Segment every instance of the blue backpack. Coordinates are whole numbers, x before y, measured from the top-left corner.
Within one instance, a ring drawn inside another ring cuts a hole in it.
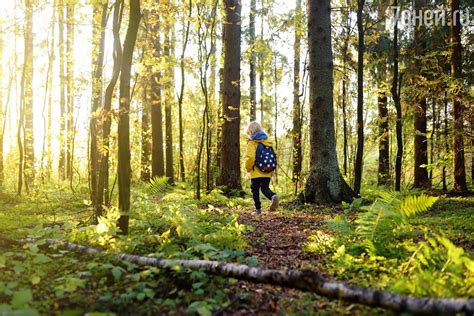
[[[261,143],[258,143],[256,153],[255,166],[261,171],[265,173],[269,173],[275,170],[276,168],[277,161],[276,160],[276,155],[272,147],[266,146]]]

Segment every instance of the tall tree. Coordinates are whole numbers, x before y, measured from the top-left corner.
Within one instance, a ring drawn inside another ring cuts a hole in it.
[[[334,125],[333,92],[333,61],[331,27],[331,8],[329,0],[308,0],[307,10],[308,16],[309,67],[310,85],[310,168],[310,172],[306,184],[303,199],[308,202],[327,203],[338,203],[342,201],[349,201],[355,194],[342,177],[339,168],[336,150],[336,143]]]
[[[65,65],[66,55],[65,51],[64,28],[65,21],[64,20],[65,0],[58,0],[58,27],[59,37],[58,41],[59,49],[59,77],[60,81],[59,85],[60,95],[60,119],[59,142],[59,159],[58,172],[60,180],[64,180],[66,176],[66,140],[67,142],[66,125],[67,120],[66,113],[66,86]]]
[[[457,191],[467,191],[467,186],[465,170],[464,144],[462,93],[462,54],[460,10],[460,0],[450,0],[450,6],[451,10],[450,21],[451,39],[450,37],[451,53],[451,73],[454,83],[455,84],[461,86],[453,90],[455,91],[452,96],[453,112],[453,146],[454,158],[453,156],[454,178],[453,189]]]
[[[101,125],[100,116],[102,106],[103,84],[103,68],[105,48],[105,32],[107,21],[108,4],[106,0],[103,4],[98,3],[94,3],[93,8],[92,57],[92,101],[90,117],[90,137],[89,160],[89,175],[91,200],[94,211],[94,222],[101,213],[99,201],[99,178],[100,160],[101,154],[99,137],[101,136],[100,129]]]
[[[165,173],[169,183],[174,183],[173,147],[173,140],[172,133],[173,129],[172,122],[172,106],[174,98],[174,40],[175,42],[174,33],[174,22],[172,14],[174,10],[174,4],[173,0],[166,0],[166,2],[168,13],[165,22],[164,37],[165,35],[164,46],[164,53],[166,61],[165,74],[165,150],[166,159],[165,168]]]
[[[348,120],[347,116],[348,100],[347,92],[348,88],[348,77],[347,73],[349,61],[349,45],[351,37],[351,13],[350,0],[346,0],[346,11],[343,16],[344,20],[343,38],[342,51],[343,72],[342,87],[342,102],[343,138],[343,170],[345,176],[348,172]]]
[[[181,181],[185,181],[184,149],[184,142],[183,119],[183,102],[184,98],[185,78],[185,57],[189,36],[190,27],[192,15],[192,1],[190,0],[188,4],[188,12],[187,16],[183,14],[183,38],[181,55],[180,62],[181,80],[180,93],[178,99],[179,141],[179,171],[181,177]],[[183,7],[186,3],[186,0],[183,0]]]
[[[214,0],[211,10],[206,10],[206,4],[197,4],[197,13],[200,18],[199,20],[197,33],[199,46],[198,49],[198,58],[201,65],[199,68],[199,78],[201,90],[204,98],[204,107],[202,115],[202,128],[200,137],[196,162],[196,198],[201,199],[201,164],[204,145],[206,145],[206,152],[207,156],[206,163],[206,188],[209,193],[210,189],[210,138],[211,133],[209,132],[211,123],[209,114],[210,110],[210,101],[208,77],[208,71],[210,66],[214,43],[216,20],[216,16],[218,0]],[[210,37],[210,46],[208,43],[207,38]]]
[[[113,57],[114,61],[113,65],[112,76],[109,83],[106,88],[104,96],[104,103],[102,115],[102,132],[101,153],[98,186],[98,192],[97,196],[98,200],[98,215],[101,215],[102,207],[104,203],[108,206],[109,202],[109,184],[108,180],[109,176],[110,137],[112,109],[112,100],[115,87],[120,74],[122,62],[122,48],[120,38],[120,27],[122,15],[123,0],[116,0],[114,4],[113,17],[113,39],[114,50]]]
[[[388,114],[386,78],[387,77],[386,56],[383,43],[385,36],[385,21],[383,17],[385,16],[386,4],[382,1],[380,1],[377,6],[377,18],[378,22],[377,29],[379,38],[378,40],[377,51],[383,57],[377,61],[376,70],[377,90],[378,118],[378,145],[379,149],[378,172],[378,185],[388,186],[390,183],[390,164],[389,155],[390,151],[389,134],[389,118]]]
[[[250,121],[256,121],[256,104],[257,106],[256,97],[256,66],[257,62],[256,43],[255,26],[256,4],[256,0],[251,0],[250,5],[250,12],[249,19],[250,17],[249,28],[249,37],[250,59],[250,94]]]
[[[57,1],[55,0],[53,2],[53,8],[51,26],[51,38],[48,59],[49,57],[48,65],[47,84],[46,82],[47,90],[47,120],[45,124],[45,130],[46,146],[43,142],[43,151],[42,155],[45,157],[46,161],[46,177],[49,181],[52,171],[52,127],[53,88],[53,80],[54,66],[55,56],[56,42],[55,35],[56,25],[56,21]],[[46,99],[45,102],[46,105]]]
[[[401,95],[402,74],[399,74],[399,55],[398,32],[398,21],[396,18],[394,22],[393,47],[393,74],[391,90],[392,97],[395,105],[396,111],[396,130],[397,148],[395,170],[395,190],[400,191],[401,187],[401,176],[403,153],[403,134],[402,136],[403,128],[402,113],[401,102],[400,93]],[[398,0],[394,0],[393,7],[397,8],[398,4]]]
[[[220,171],[220,184],[225,185],[231,189],[241,190],[240,144],[240,66],[241,44],[241,2],[238,0],[223,0],[224,8],[225,11],[223,37],[224,65],[222,82],[223,86],[222,95],[222,129]]]
[[[67,79],[66,77],[67,85],[67,133],[66,164],[66,174],[68,179],[72,182],[73,168],[74,125],[74,96],[75,92],[74,75],[74,30],[75,32],[74,22],[75,0],[67,0],[66,10],[67,32],[66,47]]]
[[[128,234],[128,230],[130,203],[131,164],[130,163],[130,124],[129,120],[130,104],[130,87],[131,71],[133,59],[133,54],[141,17],[140,6],[140,0],[130,0],[129,23],[124,43],[120,79],[119,100],[118,135],[118,181],[119,203],[119,209],[121,213],[118,223],[119,228],[123,234]]]
[[[25,175],[25,183],[27,191],[33,185],[34,175],[34,136],[33,113],[33,0],[25,0],[25,11],[26,13],[24,25],[24,55],[23,78],[23,97],[24,119],[24,148],[25,155],[23,171]]]
[[[362,176],[363,166],[364,135],[363,106],[364,97],[363,93],[364,77],[364,58],[365,46],[364,39],[365,33],[363,21],[363,13],[365,2],[365,0],[358,0],[357,15],[358,45],[357,84],[357,148],[355,166],[354,191],[358,194],[360,193]]]
[[[302,160],[302,146],[301,142],[302,132],[301,108],[300,93],[300,66],[301,44],[301,35],[302,31],[300,27],[302,16],[301,0],[296,0],[295,18],[294,33],[295,31],[294,48],[294,60],[293,83],[293,128],[292,132],[293,146],[293,167],[292,180],[295,185],[295,193],[297,193],[298,185],[301,176]]]
[[[163,128],[162,105],[162,79],[160,67],[152,67],[152,73],[150,77],[150,94],[152,143],[152,177],[161,177],[165,175],[163,142]],[[161,57],[160,26],[160,20],[156,8],[153,8],[148,16],[151,25],[150,40],[152,44],[152,54],[154,63],[159,64]]]
[[[427,103],[425,93],[425,89],[423,89],[422,85],[424,74],[422,64],[422,60],[426,52],[426,34],[425,29],[417,18],[415,28],[415,56],[420,59],[416,61],[415,70],[415,78],[417,89],[417,93],[414,102],[414,154],[414,186],[417,188],[427,188],[431,186],[429,179],[428,172],[426,167],[428,164],[428,143],[426,134],[427,132],[427,115],[426,117]],[[426,0],[415,0],[415,12],[419,14],[424,11],[426,4]]]

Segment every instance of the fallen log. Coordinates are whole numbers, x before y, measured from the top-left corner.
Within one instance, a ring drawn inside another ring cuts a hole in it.
[[[375,307],[379,307],[399,312],[407,312],[419,314],[447,314],[464,313],[468,315],[474,315],[474,299],[420,298],[415,298],[407,296],[394,294],[386,291],[364,287],[349,285],[343,282],[331,281],[321,274],[310,270],[277,270],[263,269],[242,264],[202,260],[181,260],[163,259],[120,253],[114,256],[120,260],[125,260],[143,266],[152,266],[167,269],[178,266],[191,269],[201,269],[212,274],[258,283],[270,284],[314,293],[329,298]],[[53,239],[45,239],[46,244],[53,245],[80,253],[91,255],[102,255],[107,253],[103,250]],[[24,239],[18,242],[24,244],[36,241],[31,239]]]

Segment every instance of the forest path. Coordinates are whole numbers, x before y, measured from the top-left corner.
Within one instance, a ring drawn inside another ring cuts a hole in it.
[[[312,231],[321,227],[322,223],[330,217],[326,212],[310,214],[296,211],[264,212],[258,217],[253,209],[239,210],[238,222],[252,227],[246,234],[248,245],[246,252],[247,257],[256,257],[258,267],[272,269],[305,269],[311,264],[311,269],[323,272],[323,266],[318,264],[318,257],[314,255],[305,253],[303,249],[304,245]],[[231,287],[236,298],[234,299],[239,302],[234,308],[230,306],[224,311],[215,315],[254,315],[285,314],[289,312],[304,312],[305,304],[300,299],[304,295],[300,291],[263,284],[255,284],[244,281],[240,281]],[[308,303],[319,309],[324,307],[328,301],[324,300]],[[280,210],[287,209],[283,205]]]

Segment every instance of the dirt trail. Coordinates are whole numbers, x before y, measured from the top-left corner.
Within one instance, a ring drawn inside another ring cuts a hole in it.
[[[317,261],[317,257],[304,253],[303,246],[311,232],[321,226],[325,216],[296,213],[290,216],[285,216],[278,212],[272,213],[267,212],[258,217],[252,210],[246,210],[239,213],[239,223],[255,227],[253,231],[247,232],[246,236],[249,243],[246,253],[248,257],[255,256],[258,260],[258,266],[270,269],[297,269],[304,268],[310,260],[312,265]],[[289,304],[292,299],[301,296],[301,292],[274,286],[261,284],[255,284],[243,281],[239,281],[233,288],[234,295],[246,293],[249,297],[244,301],[236,299],[235,307],[229,306],[229,308],[215,315],[266,315],[284,312],[288,307],[282,309],[282,305]]]

